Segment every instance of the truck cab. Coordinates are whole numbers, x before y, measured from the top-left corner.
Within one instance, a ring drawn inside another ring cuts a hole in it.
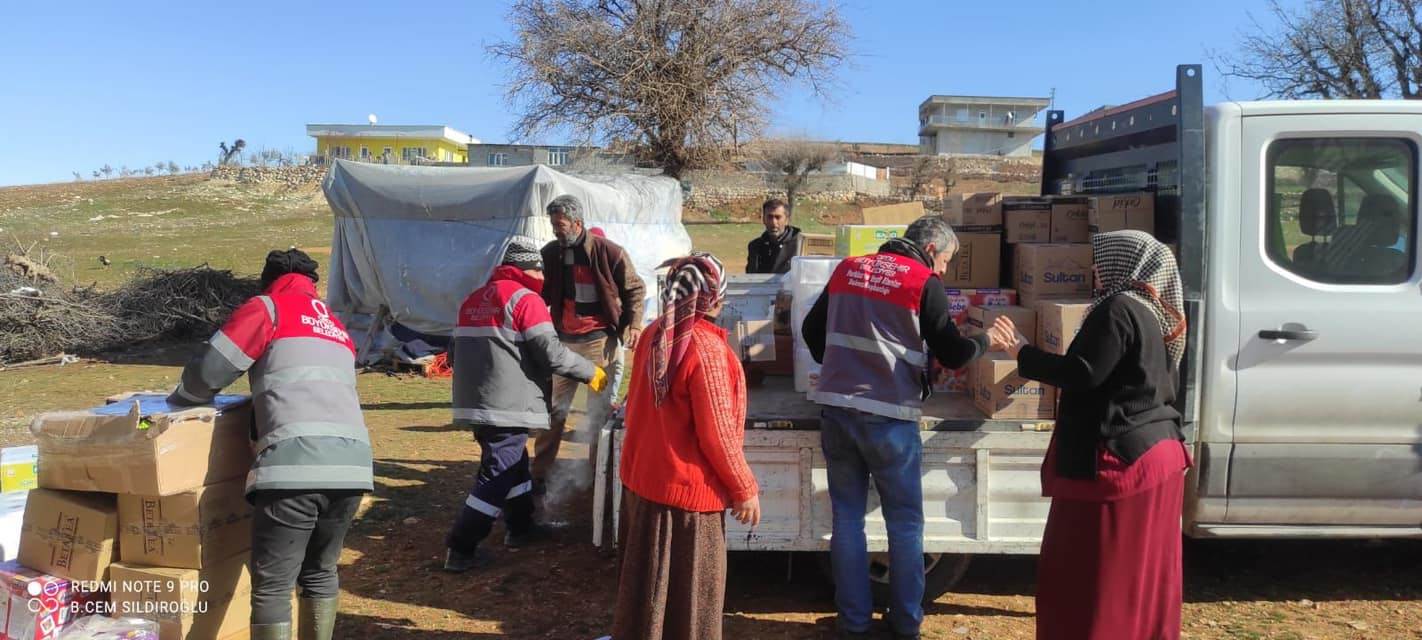
[[[1419,268],[1418,151],[1422,146],[1422,104],[1409,101],[1228,102],[1204,109],[1200,103],[1200,68],[1189,64],[1178,68],[1176,91],[1065,123],[1058,112],[1049,113],[1043,192],[1085,194],[1145,189],[1156,193],[1160,236],[1178,247],[1191,330],[1180,396],[1196,458],[1188,485],[1186,533],[1204,537],[1422,537],[1422,272]]]

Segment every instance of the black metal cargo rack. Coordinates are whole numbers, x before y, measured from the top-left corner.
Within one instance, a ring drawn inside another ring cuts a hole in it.
[[[1086,195],[1141,191],[1155,192],[1156,234],[1164,242],[1178,244],[1180,269],[1185,293],[1185,310],[1189,327],[1187,348],[1182,368],[1179,405],[1185,415],[1187,431],[1193,430],[1198,408],[1197,382],[1200,374],[1200,336],[1206,276],[1206,170],[1204,156],[1204,118],[1201,65],[1177,65],[1175,89],[1118,107],[1098,109],[1067,123],[1061,110],[1048,111],[1042,170],[1042,195]]]

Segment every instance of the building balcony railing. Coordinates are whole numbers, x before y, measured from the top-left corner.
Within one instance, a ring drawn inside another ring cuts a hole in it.
[[[1023,120],[997,115],[981,118],[974,117],[960,118],[952,116],[933,115],[920,119],[921,127],[936,126],[945,126],[990,129],[1015,129],[1030,130],[1039,128],[1031,119]]]

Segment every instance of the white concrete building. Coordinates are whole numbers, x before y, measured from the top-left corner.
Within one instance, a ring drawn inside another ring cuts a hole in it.
[[[933,95],[919,106],[919,136],[921,153],[927,155],[964,155],[1029,156],[1034,139],[1045,131],[1036,122],[1036,116],[1051,103],[1048,98],[963,96]]]

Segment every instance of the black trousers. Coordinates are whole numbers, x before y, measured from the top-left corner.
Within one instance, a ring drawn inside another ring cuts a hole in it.
[[[474,435],[481,448],[481,460],[475,482],[447,538],[447,547],[459,553],[473,553],[479,543],[488,536],[496,519],[503,513],[509,531],[517,534],[526,532],[533,523],[532,479],[527,445],[529,433],[527,429],[486,426],[474,427]]]
[[[255,491],[251,559],[252,587],[252,624],[277,624],[291,621],[291,592],[299,584],[302,598],[335,598],[339,590],[337,567],[344,540],[363,496],[359,491],[268,491]]]

